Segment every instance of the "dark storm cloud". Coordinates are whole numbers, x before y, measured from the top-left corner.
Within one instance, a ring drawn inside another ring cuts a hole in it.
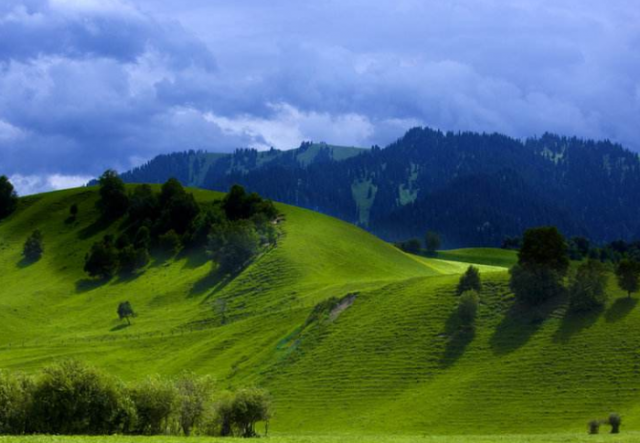
[[[107,167],[128,168],[158,153],[194,148],[226,151],[243,146],[292,148],[305,139],[366,146],[389,143],[414,124],[454,130],[500,131],[521,138],[549,131],[592,138],[609,138],[637,151],[640,147],[640,76],[640,11],[634,1],[525,0],[509,2],[493,0],[461,0],[454,2],[403,0],[390,1],[336,0],[310,2],[246,0],[241,2],[200,0],[172,1],[138,0],[6,0],[0,3],[0,162],[4,173],[18,174],[28,186],[51,182],[30,177],[53,175],[55,183],[66,183],[61,177],[93,175]]]

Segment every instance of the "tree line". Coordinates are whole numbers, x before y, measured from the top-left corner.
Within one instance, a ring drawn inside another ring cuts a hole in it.
[[[17,372],[0,371],[0,434],[11,435],[41,434],[76,435],[108,435],[112,434],[151,435],[167,434],[188,436],[193,435],[258,437],[257,423],[264,422],[266,427],[272,415],[271,396],[264,390],[252,387],[231,391],[219,389],[212,377],[184,373],[173,380],[153,375],[142,381],[127,384],[101,370],[74,360],[53,363],[32,376]]]

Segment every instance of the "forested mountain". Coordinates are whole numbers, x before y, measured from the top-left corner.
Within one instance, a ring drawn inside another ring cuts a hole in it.
[[[236,182],[275,200],[313,209],[356,223],[389,240],[394,240],[421,235],[428,229],[440,232],[447,247],[464,246],[499,245],[504,237],[518,235],[527,227],[545,224],[558,225],[566,235],[585,235],[598,242],[640,237],[640,159],[638,155],[608,141],[590,141],[547,134],[523,141],[497,134],[442,132],[426,128],[415,128],[384,149],[377,147],[367,150],[306,143],[296,150],[259,152],[254,150],[238,150],[232,155],[191,152],[160,156],[141,167],[122,175],[127,182],[161,182],[173,175],[188,185],[223,191]]]

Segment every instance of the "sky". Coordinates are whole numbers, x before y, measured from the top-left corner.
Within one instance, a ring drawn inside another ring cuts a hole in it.
[[[163,153],[195,149],[228,152],[240,147],[291,149],[308,140],[356,146],[386,145],[414,126],[504,133],[521,139],[549,132],[613,141],[640,152],[640,5],[637,0],[438,0],[241,0],[0,0],[0,174],[8,175],[21,194],[80,185],[110,167],[122,172]]]

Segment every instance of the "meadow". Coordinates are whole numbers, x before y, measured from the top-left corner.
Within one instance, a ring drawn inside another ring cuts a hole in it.
[[[515,307],[506,269],[516,259],[513,252],[487,249],[444,251],[435,258],[408,255],[351,224],[299,208],[278,204],[283,216],[281,240],[234,279],[221,279],[212,274],[212,265],[203,250],[184,251],[173,257],[156,255],[141,275],[100,282],[88,278],[82,269],[86,251],[106,233],[119,233],[119,224],[97,225],[96,189],[84,188],[23,198],[19,210],[0,225],[0,369],[33,371],[59,358],[75,358],[92,363],[126,380],[138,380],[155,373],[171,377],[185,370],[213,375],[221,389],[254,384],[270,390],[276,411],[270,427],[273,441],[526,441],[585,441],[587,420],[602,418],[615,411],[623,415],[622,437],[589,436],[589,441],[634,441],[640,437],[626,430],[640,430],[640,315],[634,298],[628,299],[610,282],[610,298],[604,310],[583,316],[569,315],[562,299],[530,311]],[[455,284],[470,262],[478,264],[484,283],[475,331],[463,330],[457,322]],[[22,243],[36,227],[44,233],[45,253],[40,261],[26,264],[21,257]],[[317,304],[331,297],[348,298],[345,308],[310,322],[310,315]],[[128,299],[138,314],[130,327],[117,318],[117,303]],[[219,193],[193,190],[201,203],[222,197]],[[444,437],[366,437],[399,433],[410,435],[435,434]],[[76,222],[68,223],[69,206],[74,203],[80,207]],[[17,440],[62,441],[68,438],[34,436]],[[132,441],[138,438],[104,437],[104,441]],[[488,437],[447,437],[453,434],[476,434]]]

